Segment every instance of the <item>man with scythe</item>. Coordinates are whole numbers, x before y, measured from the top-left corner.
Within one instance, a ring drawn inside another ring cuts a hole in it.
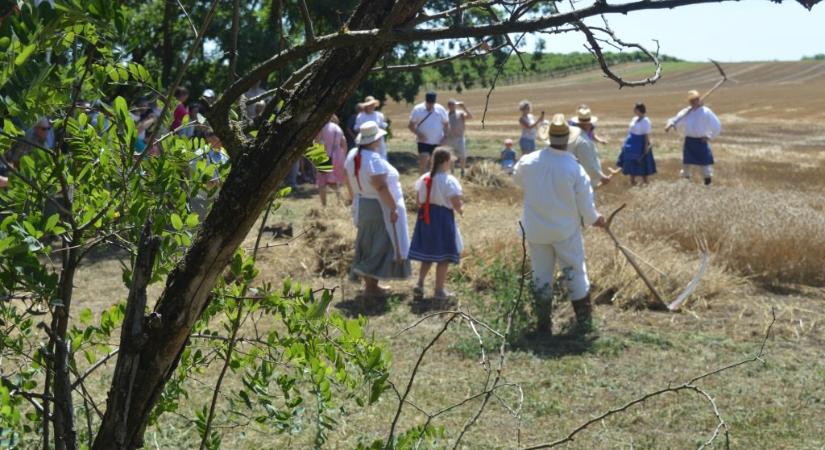
[[[548,128],[547,147],[542,150],[524,155],[514,167],[514,182],[524,190],[524,207],[521,222],[525,239],[529,247],[535,290],[535,308],[539,332],[550,332],[550,304],[557,261],[564,275],[563,282],[571,300],[579,330],[585,331],[590,328],[592,311],[589,282],[586,269],[582,225],[606,227],[606,219],[596,209],[590,180],[584,169],[568,150],[571,140],[571,130],[563,114],[556,114]]]
[[[683,166],[681,174],[686,179],[690,180],[693,168],[698,168],[703,176],[705,185],[710,185],[712,181],[714,159],[709,142],[718,136],[721,131],[721,123],[712,110],[703,104],[703,99],[696,90],[690,90],[687,98],[689,106],[680,111],[677,115],[669,120],[665,131],[675,128],[684,133],[685,137],[683,149]]]

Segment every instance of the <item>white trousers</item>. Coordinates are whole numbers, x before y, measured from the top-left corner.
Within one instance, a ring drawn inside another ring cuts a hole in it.
[[[684,164],[681,173],[682,177],[690,179],[692,175],[694,168],[700,171],[704,179],[712,177],[713,173],[713,165],[706,165],[702,166],[689,164]]]
[[[561,281],[567,290],[570,300],[574,301],[584,299],[588,294],[590,286],[586,271],[583,237],[580,230],[563,241],[551,244],[541,244],[528,242],[533,273],[533,279],[536,288],[550,294],[555,280],[556,266],[557,260],[562,274]]]

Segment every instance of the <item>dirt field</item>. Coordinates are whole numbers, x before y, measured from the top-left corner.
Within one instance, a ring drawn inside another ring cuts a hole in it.
[[[536,111],[572,113],[578,104],[587,103],[600,118],[599,131],[611,144],[601,147],[603,163],[612,167],[636,101],[645,101],[656,129],[653,140],[660,173],[649,187],[632,189],[620,178],[598,192],[598,207],[606,213],[624,201],[630,204],[615,226],[630,247],[665,276],[647,267],[665,296],[673,296],[688,283],[699,263],[694,237],[703,237],[712,249],[711,265],[699,289],[681,313],[662,312],[606,237],[597,230],[586,231],[588,262],[597,298],[598,333],[585,339],[563,335],[572,313],[567,304],[557,306],[553,337],[525,334],[508,357],[503,374],[507,382],[520,384],[524,398],[519,421],[502,405],[516,405],[515,390],[504,391],[464,438],[462,449],[511,448],[558,440],[585,420],[647,392],[676,383],[755,353],[774,308],[777,320],[766,348],[765,363],[754,363],[699,382],[714,397],[731,431],[733,449],[825,449],[825,280],[825,129],[825,63],[735,63],[725,66],[731,80],[707,102],[723,120],[723,136],[713,145],[717,160],[715,185],[709,189],[678,180],[680,138],[662,133],[665,119],[681,108],[687,89],[705,90],[714,84],[718,74],[707,64],[685,65],[650,88],[620,90],[594,72],[545,83],[503,87],[493,93],[484,129],[478,120],[468,126],[468,148],[473,160],[475,181],[465,181],[468,206],[460,223],[468,248],[461,267],[452,271],[450,285],[458,294],[457,306],[413,302],[409,295],[413,282],[392,283],[397,295],[384,302],[367,302],[357,296],[358,285],[345,280],[353,233],[347,208],[334,202],[322,212],[313,187],[303,187],[269,221],[293,224],[298,240],[262,251],[262,279],[278,284],[286,275],[316,287],[338,286],[334,308],[344,314],[369,316],[369,329],[393,351],[393,383],[403,386],[420,351],[444,323],[440,318],[429,319],[407,334],[395,333],[438,308],[458,306],[500,326],[504,303],[514,293],[521,254],[515,230],[520,211],[520,192],[483,160],[495,157],[505,136],[517,139],[518,100],[530,98]],[[712,435],[715,416],[697,396],[673,393],[599,423],[562,448],[590,449],[637,448],[696,448]],[[409,399],[432,412],[479,390],[485,379],[477,340],[465,324],[452,327],[427,355]],[[370,410],[352,406],[335,418],[341,426],[331,436],[329,448],[351,448],[386,436],[398,400],[390,392]],[[117,261],[103,260],[86,267],[78,278],[86,306],[97,309],[121,291]],[[310,448],[313,431],[290,436],[276,435],[263,425],[241,430],[227,428],[224,448]],[[410,105],[390,104],[384,110],[393,123],[392,161],[404,171],[405,189],[411,189],[415,161],[406,122]],[[198,443],[195,425],[176,415],[167,426],[147,430],[147,446],[188,448]],[[452,441],[478,406],[475,400],[436,421],[445,433],[436,445],[452,447]],[[214,374],[204,373],[184,407],[199,410],[206,401]],[[480,119],[487,91],[474,89],[459,96]],[[402,417],[401,429],[423,424],[426,417],[410,406]],[[640,75],[640,66],[627,66],[625,72]]]

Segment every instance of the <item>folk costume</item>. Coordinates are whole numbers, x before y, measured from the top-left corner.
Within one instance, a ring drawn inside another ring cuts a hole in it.
[[[331,121],[324,125],[315,140],[324,146],[326,153],[332,164],[333,168],[331,172],[319,172],[316,177],[317,186],[321,187],[329,184],[336,185],[343,183],[345,175],[344,170],[344,164],[347,152],[346,149],[346,140],[342,129],[335,123]]]
[[[524,208],[521,220],[529,247],[534,281],[537,292],[537,310],[540,330],[549,324],[549,302],[555,277],[555,268],[557,261],[564,275],[561,281],[565,284],[579,321],[589,321],[590,313],[589,291],[590,285],[586,271],[582,224],[593,224],[600,217],[595,207],[593,191],[590,180],[584,169],[570,152],[553,147],[563,148],[570,138],[570,129],[562,114],[557,114],[548,128],[548,147],[522,157],[516,165],[514,172],[514,182],[524,189]]]
[[[388,129],[388,124],[382,112],[374,108],[373,111],[368,113],[364,110],[358,113],[356,117],[353,129],[356,133],[359,133],[362,126],[368,122],[374,122],[383,130]],[[360,103],[359,106],[364,109],[370,106],[377,108],[380,104],[380,101],[371,96],[367,96],[364,102]],[[383,159],[387,160],[387,150],[385,138],[386,132],[381,138],[381,144],[379,149],[379,153]]]
[[[463,195],[460,183],[454,176],[440,171],[433,176],[428,173],[419,178],[415,185],[420,206],[412,240],[409,256],[411,260],[436,263],[443,262],[459,263],[460,255],[463,250],[463,241],[455,219],[455,215],[450,198]]]
[[[652,125],[650,119],[646,116],[641,118],[637,116],[630,123],[628,134],[618,157],[617,164],[621,168],[624,175],[639,176],[647,176],[655,174],[657,170],[652,148],[647,148],[647,135],[651,133],[652,129]]]
[[[594,127],[589,132],[584,132],[578,126],[583,123],[590,123],[595,127],[598,117],[591,115],[590,110],[586,108],[579,109],[577,118],[569,121],[568,124],[574,126],[571,130],[571,143],[568,148],[568,150],[585,170],[593,185],[597,185],[602,178],[609,178],[603,173],[600,160],[600,156],[594,140]]]
[[[349,152],[345,164],[345,168],[349,182],[355,194],[353,200],[353,221],[357,229],[357,233],[352,270],[352,274],[381,280],[406,279],[412,273],[408,256],[409,243],[407,219],[403,194],[399,178],[399,172],[376,151],[356,147]],[[386,174],[388,188],[395,202],[395,209],[399,218],[394,224],[390,218],[392,211],[381,199],[378,192],[370,181],[371,177]],[[365,122],[355,142],[363,144],[374,142],[376,135],[380,140],[386,133],[374,122]]]
[[[706,184],[710,184],[714,160],[709,141],[716,138],[721,132],[721,123],[717,116],[707,106],[701,105],[697,107],[686,107],[668,121],[668,128],[675,128],[684,133],[685,137],[683,149],[683,163],[682,176],[690,180],[692,168],[699,168],[704,178]],[[688,99],[698,99],[700,95],[695,91],[690,91]]]

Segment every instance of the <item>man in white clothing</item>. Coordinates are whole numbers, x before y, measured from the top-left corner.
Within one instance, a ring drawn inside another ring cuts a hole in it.
[[[409,130],[416,135],[417,145],[419,156],[419,173],[423,174],[428,170],[430,158],[436,147],[443,144],[448,133],[449,129],[449,119],[447,110],[441,105],[436,102],[436,93],[431,91],[425,95],[425,102],[416,105],[411,112],[410,119],[408,126]]]
[[[555,114],[549,128],[548,148],[522,156],[514,170],[514,182],[524,190],[524,208],[521,220],[529,247],[536,291],[536,310],[539,332],[549,331],[550,319],[550,301],[555,274],[555,267],[558,260],[569,297],[572,301],[578,324],[585,327],[590,327],[592,307],[589,294],[590,284],[587,276],[582,231],[582,224],[604,227],[605,219],[595,208],[593,192],[589,177],[567,148],[570,137],[570,128],[562,114]]]
[[[597,137],[594,132],[594,126],[598,119],[597,117],[591,115],[590,109],[582,106],[578,111],[576,120],[569,121],[568,124],[575,125],[571,130],[572,136],[568,150],[578,161],[580,165],[584,168],[589,177],[594,188],[601,184],[608,184],[612,176],[604,173],[600,160],[600,156],[596,147]]]
[[[721,132],[721,124],[717,116],[707,107],[703,105],[701,97],[697,91],[693,90],[688,93],[689,106],[680,111],[677,115],[669,120],[665,131],[675,128],[684,133],[685,137],[683,152],[683,163],[682,176],[687,179],[691,178],[693,167],[699,168],[703,176],[705,185],[710,185],[712,181],[714,158],[708,141],[717,137]]]

